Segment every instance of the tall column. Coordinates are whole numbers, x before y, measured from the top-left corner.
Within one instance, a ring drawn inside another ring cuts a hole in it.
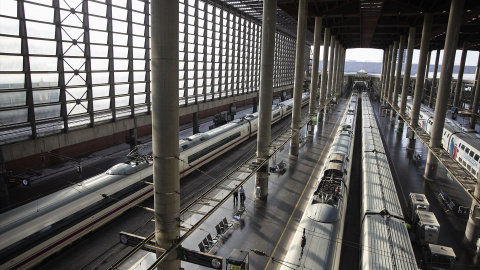
[[[398,95],[400,91],[401,85],[401,74],[403,61],[404,51],[405,41],[405,37],[406,36],[402,35],[400,36],[399,49],[398,60],[396,69],[395,84],[393,97],[392,101],[395,106],[397,105],[398,101]]]
[[[411,120],[410,125],[413,127],[417,127],[418,123],[420,108],[421,103],[423,94],[424,81],[426,65],[426,59],[428,54],[429,48],[429,43],[431,35],[431,29],[433,18],[433,13],[426,13],[424,16],[424,21],[421,41],[420,50],[415,88],[413,103],[411,114]],[[415,140],[411,137],[408,144],[407,149],[414,149],[415,144]]]
[[[339,52],[338,69],[338,73],[336,86],[337,96],[341,95],[340,94],[341,89],[340,86],[341,71],[342,67],[343,50],[343,46],[341,44],[339,47]]]
[[[306,40],[306,25],[307,5],[306,0],[300,0],[299,2],[298,19],[297,36],[295,72],[294,91],[294,99],[292,113],[292,123],[291,125],[292,133],[298,131],[301,121],[301,102],[303,89],[304,73],[305,46]],[[299,133],[298,133],[292,137],[290,143],[290,154],[298,157],[299,147]]]
[[[273,83],[274,61],[276,22],[276,14],[277,0],[264,0],[263,5],[262,34],[261,43],[261,67],[260,72],[259,111],[259,120],[257,140],[257,157],[261,158],[269,155],[269,148],[271,136],[271,120],[272,112],[271,107],[273,96]],[[264,197],[268,195],[268,163],[256,172],[256,185],[260,187],[260,197]]]
[[[381,76],[380,89],[379,89],[377,94],[380,96],[381,96],[384,90],[385,81],[386,67],[386,63],[388,59],[388,49],[384,49],[383,52],[382,67]]]
[[[468,43],[464,41],[462,52],[459,70],[458,74],[456,87],[454,95],[453,106],[458,108],[459,104],[459,99],[463,82],[463,76],[468,47]]]
[[[319,103],[320,103],[320,114],[322,114],[325,106],[326,100],[327,87],[328,73],[327,75],[328,65],[329,46],[330,40],[330,28],[325,28],[324,41],[324,45],[322,65],[321,86],[321,91]],[[320,119],[319,120],[319,126],[320,124]]]
[[[395,84],[393,96],[392,101],[393,105],[396,106],[398,105],[398,95],[400,91],[402,64],[404,52],[405,39],[405,35],[401,35],[400,38],[399,45],[399,49],[398,60],[396,69]],[[396,111],[392,110],[392,118],[396,117],[395,116],[395,112]]]
[[[393,93],[394,89],[395,71],[395,67],[397,59],[397,51],[399,46],[399,42],[398,41],[394,41],[393,52],[391,62],[390,74],[389,85],[388,93],[387,98],[390,103],[392,103]]]
[[[330,100],[332,93],[333,74],[334,60],[335,46],[335,42],[336,40],[334,35],[331,36],[330,45],[330,53],[329,60],[330,60],[328,72],[328,79],[327,96],[327,100]]]
[[[409,33],[407,49],[406,62],[404,76],[402,94],[402,98],[400,107],[400,111],[402,115],[405,114],[407,97],[408,95],[410,83],[411,68],[413,55],[413,49],[415,41],[416,27],[410,27],[409,29]],[[403,124],[403,119],[402,121],[402,126]]]
[[[477,72],[475,80],[476,80],[475,85],[475,90],[474,97],[473,101],[471,105],[471,111],[472,115],[470,119],[470,127],[471,129],[475,129],[476,122],[478,111],[479,102],[480,96],[480,54],[479,56],[477,66]]]
[[[157,245],[161,248],[168,249],[180,235],[180,206],[179,157],[179,100],[178,96],[179,82],[179,45],[178,41],[179,35],[179,6],[177,2],[168,0],[151,1],[151,24],[152,102],[152,138],[153,160],[154,196],[155,220],[155,238]],[[171,252],[164,260],[158,269],[180,269],[180,263],[175,252]]]
[[[452,1],[450,10],[445,42],[444,49],[444,54],[437,95],[437,100],[434,111],[434,115],[431,133],[431,139],[429,144],[430,148],[441,147],[441,143],[443,132],[448,101],[449,92],[454,64],[455,53],[459,35],[464,4],[466,0],[455,0],[457,1]],[[433,153],[429,150],[425,169],[424,178],[427,179],[434,179],[438,165],[438,161]]]
[[[436,51],[436,55],[434,69],[433,77],[431,87],[429,101],[429,107],[433,108],[433,97],[435,96],[434,91],[435,93],[437,75],[438,69],[439,58],[440,54],[440,50],[438,48]]]
[[[384,90],[383,88],[381,100],[382,102],[386,99],[388,98],[389,86],[390,78],[391,62],[393,50],[393,45],[390,45],[388,50],[388,54],[386,66],[385,83]]]
[[[338,70],[339,65],[340,47],[339,40],[336,40],[335,43],[335,49],[334,62],[332,84],[332,91],[331,93],[332,97],[335,97],[337,93],[338,77],[339,68]]]
[[[344,87],[343,88],[344,80],[344,73],[345,65],[346,49],[342,47],[342,51],[340,65],[340,70],[339,87],[340,95],[343,95],[343,91]]]
[[[426,62],[425,77],[425,83],[427,82],[429,77],[429,73],[431,58],[431,52],[433,52],[429,50],[428,53]]]
[[[312,64],[312,70],[310,90],[310,94],[309,113],[311,118],[315,115],[317,106],[316,100],[317,96],[318,81],[319,65],[319,56],[321,39],[322,23],[322,17],[315,17],[314,41],[313,57]],[[308,134],[313,136],[314,132],[314,128],[315,127],[311,126]]]

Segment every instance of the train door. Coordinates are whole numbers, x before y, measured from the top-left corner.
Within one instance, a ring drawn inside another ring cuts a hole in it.
[[[453,136],[450,135],[449,141],[448,145],[449,145],[448,149],[448,153],[456,160],[457,154],[457,146],[455,144],[455,140],[454,142]]]

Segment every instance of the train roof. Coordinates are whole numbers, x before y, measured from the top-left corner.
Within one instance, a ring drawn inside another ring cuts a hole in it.
[[[210,130],[206,132],[192,135],[184,139],[179,141],[179,152],[182,152],[186,150],[194,147],[210,139],[220,135],[224,133],[234,129],[246,123],[248,121],[244,118],[240,118],[242,119],[237,119],[230,122],[217,128]]]
[[[378,213],[384,210],[389,214],[403,219],[403,213],[398,198],[390,168],[387,158],[385,150],[371,106],[367,101],[363,103],[362,132],[363,136],[362,141],[363,184],[363,203],[362,210],[363,214],[368,213]]]
[[[364,225],[362,228],[362,254],[361,259],[362,269],[392,269],[403,270],[418,269],[407,229],[405,224],[402,220],[392,217],[377,215],[369,215],[364,218]]]
[[[461,142],[456,142],[466,144],[475,149],[478,150],[480,149],[480,141],[477,139],[466,133],[458,133],[456,134],[455,134],[458,138],[462,140]],[[476,153],[479,154],[480,154],[480,153]]]

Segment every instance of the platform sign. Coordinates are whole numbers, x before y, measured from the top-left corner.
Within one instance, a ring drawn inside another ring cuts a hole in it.
[[[184,248],[184,247],[180,246],[178,249],[178,259],[191,263],[215,269],[222,269],[222,267],[223,257],[221,257],[205,253]]]

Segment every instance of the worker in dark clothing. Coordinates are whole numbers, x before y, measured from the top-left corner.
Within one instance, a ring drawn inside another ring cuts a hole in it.
[[[245,197],[246,199],[245,195],[245,191],[243,187],[243,185],[242,185],[239,190],[240,196],[241,205],[244,205]]]
[[[236,189],[237,187],[237,185],[235,185],[235,190],[233,194],[233,199],[234,205],[237,204],[238,204],[238,190]]]
[[[303,255],[303,251],[306,244],[305,228],[304,227],[301,245],[302,250],[301,251],[301,255]]]

